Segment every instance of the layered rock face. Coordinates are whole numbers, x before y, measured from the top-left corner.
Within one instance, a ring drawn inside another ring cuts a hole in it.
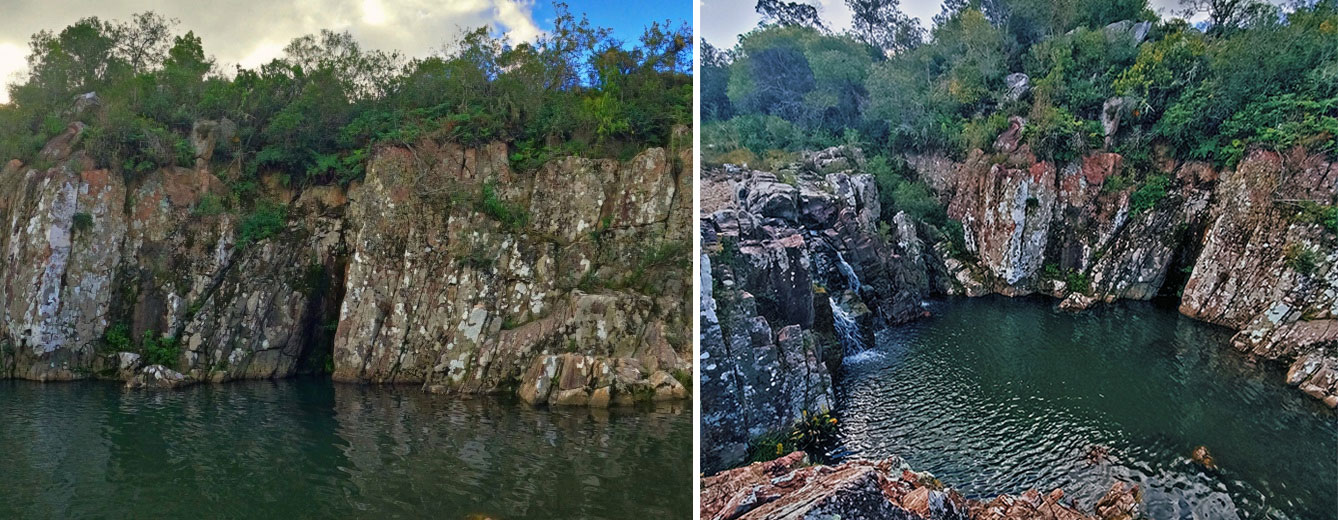
[[[666,374],[690,371],[690,234],[691,194],[691,150],[650,149],[628,162],[571,158],[552,163],[529,175],[509,171],[506,146],[500,143],[478,150],[449,145],[436,149],[386,149],[370,163],[366,182],[353,196],[350,220],[358,228],[350,236],[351,257],[335,345],[335,380],[419,383],[434,391],[480,392],[503,387],[520,387],[520,395],[531,401],[585,404],[593,398],[607,402],[609,392],[666,381]],[[554,355],[580,353],[589,361],[555,362]]]
[[[1232,341],[1237,348],[1265,358],[1292,362],[1286,381],[1332,407],[1338,406],[1338,237],[1320,223],[1305,219],[1305,203],[1333,204],[1338,196],[1338,165],[1318,156],[1257,152],[1222,180],[1211,211],[1212,224],[1184,291],[1179,310],[1186,315],[1239,330]]]
[[[919,237],[917,226],[903,214],[896,216],[897,228],[878,230],[879,199],[870,174],[852,174],[863,162],[856,151],[836,149],[816,153],[790,171],[782,172],[788,183],[770,173],[731,168],[708,171],[703,176],[701,315],[701,358],[703,466],[710,471],[743,461],[748,440],[767,432],[784,431],[807,411],[827,411],[834,403],[830,374],[852,342],[867,344],[877,323],[897,323],[920,315],[922,299],[929,294],[931,282],[923,257],[933,253]],[[852,322],[859,335],[837,338],[837,320]]]
[[[1138,517],[1140,496],[1137,488],[1118,483],[1087,513],[1063,502],[1064,494],[1059,488],[1044,495],[1033,489],[1018,496],[1002,495],[990,501],[967,500],[951,488],[945,488],[929,474],[913,472],[903,461],[895,457],[881,461],[851,461],[836,466],[808,465],[804,452],[796,452],[778,459],[735,469],[702,480],[702,518],[714,520],[745,519],[837,518],[1019,520],[1035,519],[1060,520],[1123,520]]]
[[[1035,158],[1023,144],[1010,153],[987,154],[978,150],[961,164],[923,158],[913,161],[946,202],[949,217],[962,223],[967,256],[948,263],[962,292],[970,296],[992,293],[1019,295],[1041,292],[1062,297],[1077,292],[1095,302],[1122,299],[1148,300],[1159,293],[1171,265],[1180,260],[1180,253],[1201,234],[1216,176],[1205,164],[1189,163],[1161,173],[1170,184],[1150,208],[1134,204],[1136,186],[1117,183],[1119,176],[1126,173],[1121,155],[1110,153],[1092,154],[1062,168]],[[1077,278],[1087,283],[1087,287],[1069,287]]]
[[[955,278],[954,290],[971,296],[992,293],[1018,295],[1038,292],[1064,299],[1060,306],[1076,310],[1100,301],[1120,299],[1147,300],[1159,295],[1180,299],[1182,314],[1240,331],[1233,341],[1238,349],[1293,364],[1287,381],[1332,406],[1338,406],[1338,360],[1332,352],[1338,338],[1336,272],[1338,236],[1306,213],[1333,206],[1338,188],[1338,172],[1325,158],[1297,151],[1288,154],[1260,151],[1248,155],[1235,169],[1219,172],[1202,163],[1162,163],[1137,187],[1121,180],[1129,175],[1119,154],[1095,153],[1062,168],[1037,159],[1023,146],[1006,147],[1014,152],[989,155],[978,150],[962,163],[922,156],[911,162],[947,203],[949,216],[962,222],[967,255],[945,259],[945,267]]]
[[[270,181],[259,189],[264,215],[239,216],[226,208],[232,191],[207,167],[218,131],[196,132],[197,169],[169,168],[129,177],[96,168],[81,147],[82,125],[75,124],[41,151],[42,168],[11,161],[0,172],[0,219],[9,230],[0,240],[0,377],[55,380],[101,377],[173,384],[291,376],[299,372],[332,370],[339,381],[412,382],[434,391],[473,392],[512,391],[536,402],[587,404],[685,397],[691,347],[690,294],[691,149],[649,149],[626,163],[571,158],[552,162],[531,175],[510,172],[504,143],[473,149],[428,142],[377,150],[363,185],[290,190]],[[554,363],[555,359],[577,357],[587,361]],[[142,367],[153,360],[169,366]]]
[[[67,380],[95,376],[119,377],[140,362],[114,351],[144,338],[176,344],[174,365],[198,380],[274,377],[294,374],[305,347],[321,333],[317,323],[328,306],[329,281],[308,279],[310,271],[337,272],[340,241],[339,206],[330,207],[310,194],[292,202],[286,225],[273,240],[241,247],[235,240],[237,217],[205,208],[227,198],[222,182],[208,171],[171,168],[149,172],[128,185],[121,175],[97,168],[77,146],[82,127],[76,124],[46,147],[41,158],[56,165],[43,170],[11,162],[0,176],[0,214],[10,231],[1,244],[6,255],[0,260],[1,298],[5,302],[0,327],[7,376],[41,380]],[[108,339],[120,335],[125,344],[110,345]]]

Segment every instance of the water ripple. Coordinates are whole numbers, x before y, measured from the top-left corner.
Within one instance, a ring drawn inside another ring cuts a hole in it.
[[[844,454],[875,459],[895,453],[973,495],[1062,487],[1082,504],[1092,504],[1116,479],[1141,485],[1151,518],[1334,518],[1338,483],[1338,424],[1334,412],[1282,384],[1281,367],[1253,364],[1228,347],[1229,332],[1179,316],[1175,311],[1144,303],[1112,304],[1078,315],[1055,311],[1051,302],[1029,299],[983,298],[934,304],[935,318],[879,332],[874,347],[847,361],[838,394]],[[1220,467],[1209,471],[1189,461],[1188,455],[1196,445],[1208,445]],[[1096,445],[1109,447],[1111,458],[1093,466],[1085,456]]]
[[[0,446],[4,446],[0,476],[0,518],[132,518],[146,513],[158,517],[239,518],[262,511],[268,516],[291,518],[368,517],[409,518],[426,517],[459,518],[471,513],[489,513],[506,519],[684,517],[691,513],[691,418],[680,405],[648,411],[543,410],[492,399],[462,399],[427,395],[414,388],[372,388],[303,380],[279,382],[247,382],[195,387],[178,392],[128,392],[111,383],[46,384],[0,380]]]

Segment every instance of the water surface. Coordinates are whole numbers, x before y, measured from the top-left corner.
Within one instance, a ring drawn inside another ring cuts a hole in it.
[[[505,520],[567,518],[616,519],[688,518],[691,513],[691,418],[683,405],[647,410],[536,409],[504,399],[431,396],[414,387],[387,388],[332,384],[329,380],[303,379],[206,385],[170,392],[128,391],[113,383],[85,382],[51,384],[0,380],[0,518],[458,518],[481,513]]]
[[[1253,364],[1228,346],[1229,331],[1186,318],[1171,309],[1140,302],[1104,305],[1079,315],[1060,312],[1046,299],[988,297],[935,303],[934,318],[880,332],[873,349],[848,357],[838,392],[842,442],[849,455],[873,459],[899,454],[918,470],[927,470],[971,496],[1060,487],[1087,509],[1117,480],[1140,484],[1150,518],[1291,518],[1326,519],[1338,517],[1338,422],[1333,411],[1283,384],[1283,367]],[[1188,456],[1197,445],[1207,446],[1219,467],[1210,471],[1192,463]],[[1084,456],[1093,445],[1109,447],[1110,461],[1091,465]]]

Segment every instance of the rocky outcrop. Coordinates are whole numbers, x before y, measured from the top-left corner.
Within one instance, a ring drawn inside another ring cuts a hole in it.
[[[1332,206],[1338,199],[1338,165],[1322,157],[1297,152],[1287,155],[1259,151],[1245,159],[1236,170],[1225,175],[1211,211],[1212,224],[1185,288],[1180,308],[1185,315],[1239,330],[1232,342],[1238,348],[1257,356],[1293,363],[1286,380],[1332,407],[1338,405],[1338,374],[1331,368],[1338,363],[1338,236],[1322,222],[1307,217],[1309,208]]]
[[[1045,495],[1033,489],[1017,496],[1003,495],[988,501],[968,500],[951,488],[944,488],[931,474],[914,472],[901,460],[895,457],[880,461],[851,461],[834,466],[808,465],[804,452],[796,452],[772,461],[753,464],[704,478],[702,482],[701,517],[712,520],[745,519],[835,518],[924,519],[1036,520],[1131,519],[1138,516],[1140,509],[1139,488],[1117,483],[1094,507],[1092,513],[1084,513],[1073,504],[1065,504],[1063,490],[1056,489]]]
[[[750,438],[787,429],[807,411],[826,411],[834,404],[831,376],[851,342],[867,346],[878,323],[900,323],[922,314],[921,301],[929,294],[933,281],[923,258],[934,253],[921,237],[921,228],[904,214],[894,216],[895,227],[879,227],[881,207],[871,175],[855,173],[864,163],[857,150],[834,148],[805,155],[804,160],[776,174],[729,167],[706,172],[703,179],[701,314],[701,376],[703,467],[710,472],[742,461]]]
[[[1338,182],[1338,169],[1327,158],[1298,151],[1287,154],[1259,151],[1249,154],[1234,170],[1218,171],[1205,163],[1162,161],[1151,171],[1132,171],[1118,154],[1096,153],[1062,167],[1034,158],[1023,145],[1012,153],[991,155],[978,151],[961,163],[921,156],[911,162],[947,203],[949,216],[962,222],[967,256],[945,260],[945,268],[956,280],[954,291],[973,296],[994,292],[1009,295],[1045,293],[1062,299],[1061,308],[1080,310],[1098,302],[1122,299],[1147,300],[1159,295],[1180,298],[1183,314],[1240,331],[1233,340],[1236,347],[1258,356],[1294,364],[1288,382],[1331,405],[1338,405],[1334,375],[1323,368],[1338,363],[1332,352],[1338,339],[1335,300],[1338,296],[1337,240],[1320,215],[1334,205]]]
[[[655,373],[690,372],[689,267],[689,231],[681,227],[691,212],[691,177],[681,165],[690,164],[690,151],[648,150],[628,162],[566,158],[526,175],[509,170],[506,146],[500,143],[480,149],[425,143],[423,149],[388,148],[369,164],[366,183],[351,196],[350,258],[335,344],[335,379],[340,381],[416,383],[440,392],[485,392],[509,386],[532,389],[546,384],[535,377],[552,377],[546,370],[535,371],[539,357],[575,352],[593,358],[584,370],[597,364],[643,383]],[[541,392],[534,401],[575,401]]]
[[[704,471],[715,471],[744,460],[749,441],[759,435],[788,428],[806,411],[828,411],[834,404],[834,394],[828,367],[822,362],[824,348],[837,348],[819,343],[812,332],[792,323],[775,330],[766,317],[759,316],[756,298],[738,285],[729,266],[722,264],[713,265],[709,255],[702,255],[700,367],[702,463]]]
[[[614,404],[639,396],[648,400],[686,397],[691,345],[690,296],[691,150],[652,148],[626,162],[572,158],[553,161],[532,173],[511,172],[505,143],[473,149],[428,141],[377,150],[362,184],[289,189],[269,173],[255,190],[240,196],[227,187],[240,175],[235,167],[210,172],[213,151],[229,139],[232,123],[203,121],[192,132],[198,168],[167,168],[133,175],[99,169],[81,148],[84,127],[76,123],[43,148],[40,167],[10,161],[0,171],[0,222],[9,229],[0,239],[0,376],[53,381],[97,377],[142,381],[142,386],[289,376],[303,372],[332,371],[339,381],[412,382],[438,392],[513,392],[536,381],[525,376],[559,356],[580,356],[615,372],[612,386],[585,370],[586,399],[536,394],[534,402],[598,404],[604,392]],[[579,369],[560,378],[576,385]]]
[[[1129,175],[1119,154],[1093,154],[1062,168],[1036,159],[1024,145],[1009,155],[988,155],[977,150],[963,164],[946,164],[946,171],[931,173],[948,207],[949,217],[962,222],[966,254],[959,265],[950,265],[962,291],[973,295],[994,292],[1012,296],[1041,292],[1063,298],[1076,291],[1095,301],[1122,299],[1148,300],[1160,292],[1170,268],[1204,225],[1215,176],[1205,165],[1189,163],[1167,172],[1154,172],[1161,191],[1134,196],[1143,186],[1125,181]]]
[[[0,178],[4,191],[0,214],[11,231],[0,246],[6,254],[0,261],[0,295],[6,303],[0,318],[0,343],[9,347],[8,376],[41,380],[67,380],[94,376],[121,377],[121,364],[100,358],[121,358],[119,349],[150,344],[163,348],[160,362],[173,364],[195,380],[278,377],[294,374],[307,345],[313,344],[332,281],[328,278],[310,279],[311,269],[337,273],[340,250],[340,208],[324,206],[309,195],[289,205],[288,220],[273,240],[241,245],[235,239],[239,217],[222,210],[229,194],[217,177],[205,171],[174,168],[156,170],[127,183],[122,175],[93,167],[91,160],[73,146],[48,155],[55,165],[44,170],[11,163]],[[52,143],[77,142],[69,137],[83,129],[73,127]],[[115,368],[93,373],[98,367]]]

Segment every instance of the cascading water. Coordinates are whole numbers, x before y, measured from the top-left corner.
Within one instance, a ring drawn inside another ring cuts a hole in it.
[[[838,269],[845,278],[849,289],[858,295],[862,286],[858,277],[851,266],[845,261],[841,253],[837,251]]]
[[[837,303],[836,299],[829,297],[829,302],[833,318],[834,329],[847,356],[861,352],[866,349],[860,334],[858,325],[849,312]]]
[[[829,294],[829,302],[833,318],[834,329],[847,356],[859,353],[866,349],[858,325],[850,312],[839,304],[836,299]],[[846,262],[840,252],[837,252],[838,270],[845,278],[849,289],[853,294],[858,295],[861,286],[858,277],[851,266]]]

